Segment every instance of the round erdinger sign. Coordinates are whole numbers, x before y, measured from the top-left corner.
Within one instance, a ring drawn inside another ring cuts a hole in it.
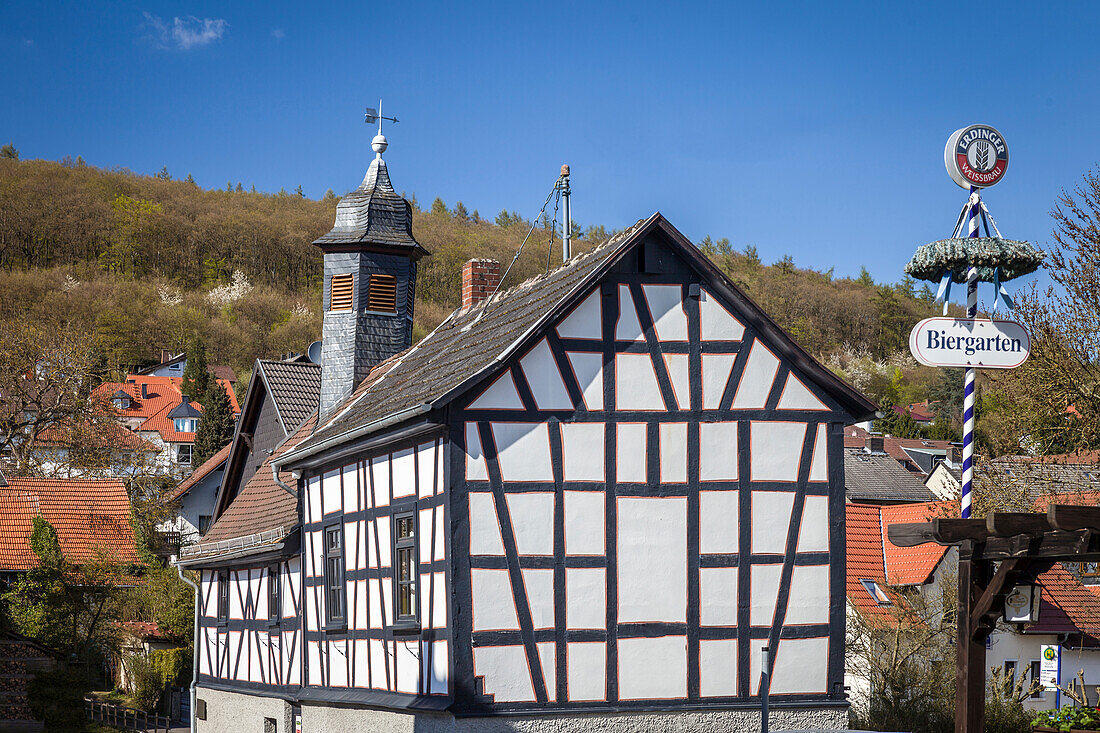
[[[980,188],[992,186],[1002,179],[1008,164],[1008,148],[1003,138],[995,128],[987,125],[977,124],[955,131],[950,137],[945,148],[945,165],[952,180],[962,187],[968,189],[972,186]]]
[[[1028,357],[1030,350],[1030,338],[1025,328],[1015,321],[960,319],[945,317],[934,317],[920,321],[911,332],[909,341],[912,354],[921,363],[929,366],[948,367],[1014,368],[1021,365]]]

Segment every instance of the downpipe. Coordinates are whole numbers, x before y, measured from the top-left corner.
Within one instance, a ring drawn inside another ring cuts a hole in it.
[[[172,555],[171,562],[176,568],[181,580],[194,589],[194,631],[193,654],[193,671],[190,689],[189,723],[191,733],[196,733],[197,680],[199,665],[199,608],[200,594],[199,587],[192,581],[184,575],[182,566],[178,564],[178,556]]]

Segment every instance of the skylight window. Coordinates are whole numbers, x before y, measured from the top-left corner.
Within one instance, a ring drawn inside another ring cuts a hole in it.
[[[879,584],[873,580],[861,579],[860,582],[868,593],[877,604],[881,606],[893,606],[892,602],[889,597]]]

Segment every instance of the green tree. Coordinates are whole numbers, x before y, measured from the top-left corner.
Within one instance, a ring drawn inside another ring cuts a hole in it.
[[[189,172],[186,177],[185,182],[191,185],[197,185],[191,173]]]
[[[157,235],[157,219],[163,210],[159,203],[119,194],[111,204],[115,230],[110,237],[108,245],[99,258],[101,266],[110,272],[127,276],[139,275],[149,258],[143,256],[143,251]]]
[[[215,379],[211,378],[207,389],[201,398],[203,412],[195,435],[193,465],[198,466],[207,460],[223,447],[231,442],[233,436],[234,424],[231,403],[223,386]]]
[[[19,152],[11,142],[0,147],[0,159],[4,159],[19,160]]]
[[[167,168],[167,166],[163,166],[162,168],[154,177],[160,180],[167,181],[172,180],[171,176]]]
[[[433,202],[431,208],[431,213],[436,215],[449,213],[448,209],[441,198],[437,197]]]
[[[295,190],[296,195],[300,198],[305,198],[305,194],[300,183]],[[242,190],[239,183],[238,185],[238,191]]]
[[[873,278],[865,266],[861,266],[860,270],[860,274],[856,281],[860,284],[869,287],[874,287],[875,283]]]
[[[211,380],[204,342],[196,337],[188,346],[186,353],[187,363],[180,386],[181,392],[197,402],[207,391]]]
[[[454,212],[454,216],[456,220],[462,223],[468,222],[470,218],[467,209],[461,201],[457,201]]]

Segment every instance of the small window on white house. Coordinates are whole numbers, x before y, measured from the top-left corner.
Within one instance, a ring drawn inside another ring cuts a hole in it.
[[[193,445],[191,444],[181,444],[177,446],[176,453],[176,458],[178,464],[185,465],[190,465],[192,461]]]
[[[281,611],[280,594],[280,569],[278,565],[271,565],[268,570],[268,616],[269,624],[273,625],[279,623],[282,615]]]
[[[1003,662],[1002,675],[1002,680],[1006,693],[1010,694],[1014,687],[1016,680],[1016,673],[1017,661],[1013,660],[1007,660]]]
[[[176,432],[184,433],[195,432],[197,427],[197,418],[174,418],[174,428]]]
[[[417,620],[417,584],[416,515],[414,511],[394,515],[394,554],[396,570],[394,578],[395,586],[395,618],[398,625],[414,625]]]
[[[228,618],[229,596],[229,590],[228,575],[227,571],[222,570],[217,572],[217,620],[219,624],[223,624],[227,622]]]
[[[1041,679],[1041,665],[1039,660],[1032,660],[1030,664],[1029,684],[1033,684],[1037,682]],[[1043,686],[1037,686],[1035,690],[1030,697],[1036,699],[1042,699],[1044,692]]]
[[[344,555],[341,525],[333,525],[324,530],[325,563],[324,568],[326,625],[330,627],[338,627],[346,624],[346,591],[344,581]]]

